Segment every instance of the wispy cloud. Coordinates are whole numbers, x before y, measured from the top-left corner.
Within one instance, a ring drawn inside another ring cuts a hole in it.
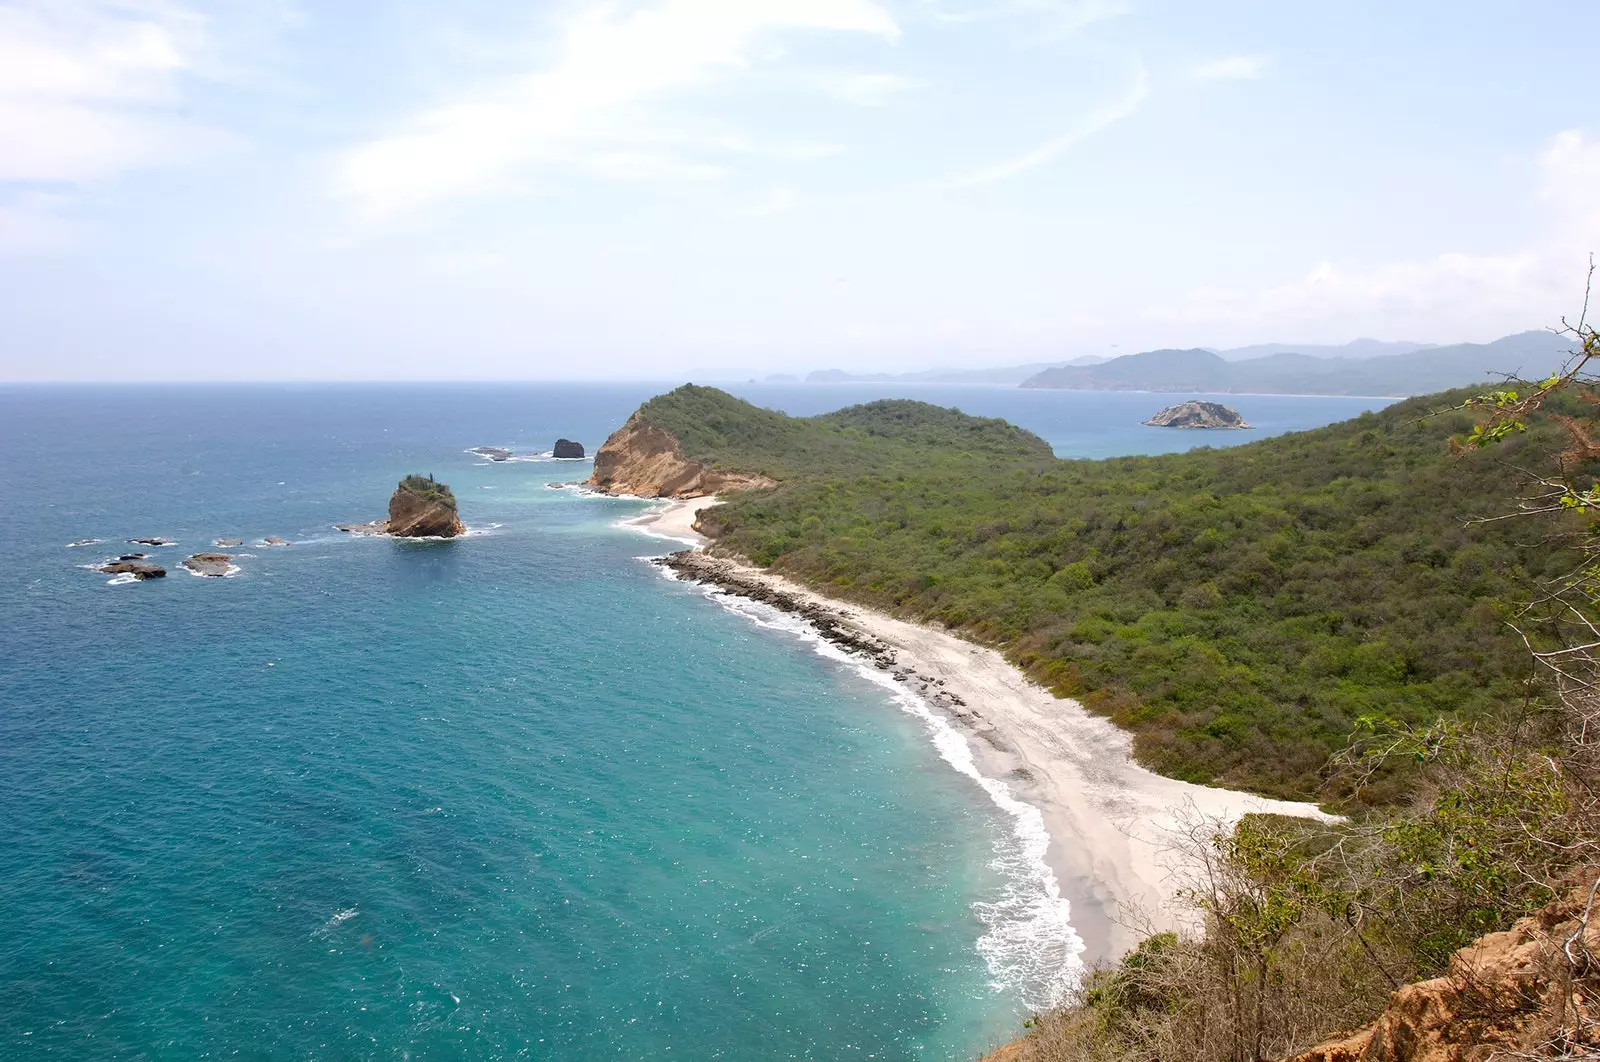
[[[919,79],[888,73],[848,73],[828,76],[824,82],[824,91],[841,100],[858,106],[875,107],[886,106],[907,93],[923,87],[926,83]]]
[[[772,54],[762,47],[776,34],[803,30],[858,34],[894,41],[901,31],[887,10],[874,0],[664,0],[620,14],[615,5],[590,6],[563,24],[558,58],[551,66],[479,88],[417,114],[396,134],[362,143],[346,151],[336,164],[335,190],[365,223],[378,223],[459,198],[513,192],[538,166],[552,166],[618,179],[678,180],[716,178],[720,167],[662,146],[648,131],[652,109],[676,94],[745,72]]]
[[[1142,63],[1137,66],[1127,88],[1114,99],[1092,109],[1042,144],[1025,153],[952,178],[944,182],[944,187],[957,188],[985,185],[1008,179],[1050,162],[1080,143],[1136,113],[1149,95],[1149,73]]]
[[[1537,158],[1537,178],[1530,194],[1546,207],[1546,226],[1524,245],[1489,254],[1448,251],[1431,256],[1385,262],[1368,268],[1352,268],[1324,260],[1301,276],[1261,290],[1196,289],[1170,306],[1150,310],[1151,319],[1172,320],[1189,330],[1199,325],[1223,331],[1248,321],[1255,333],[1315,334],[1437,334],[1443,321],[1458,335],[1492,335],[1551,324],[1580,301],[1587,256],[1600,242],[1600,208],[1592,191],[1600,185],[1600,141],[1575,130],[1558,134]]]
[[[1190,69],[1191,76],[1203,80],[1254,80],[1263,76],[1267,67],[1266,59],[1259,56],[1230,56],[1207,61],[1195,65]]]
[[[1129,0],[923,0],[936,19],[950,23],[971,23],[1023,17],[1031,18],[1042,24],[1051,36],[1074,34],[1091,25],[1129,13],[1133,9]]]
[[[799,195],[790,187],[774,187],[752,202],[728,210],[729,216],[750,218],[764,217],[791,211],[799,206]]]
[[[121,3],[105,0],[23,0],[0,6],[0,180],[67,183],[97,180],[131,168],[156,164],[181,152],[195,132],[179,115],[179,77],[196,65],[206,46],[205,23],[191,11],[175,3]]]

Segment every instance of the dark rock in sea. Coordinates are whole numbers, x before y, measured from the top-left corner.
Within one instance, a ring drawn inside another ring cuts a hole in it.
[[[382,520],[365,523],[344,523],[333,525],[336,530],[359,535],[382,535],[388,533],[388,520]]]
[[[232,555],[216,553],[197,553],[180,562],[192,572],[200,576],[213,577],[222,577],[227,575],[231,566]]]
[[[488,458],[492,461],[501,462],[509,460],[512,456],[512,450],[498,447],[481,446],[473,448],[469,452]]]
[[[146,559],[147,555],[143,553],[130,553],[121,555],[116,559],[119,561],[129,561],[142,560]]]
[[[554,446],[553,453],[554,458],[565,458],[570,459],[583,458],[587,455],[581,443],[562,438],[557,440]]]
[[[1218,403],[1201,401],[1188,401],[1164,409],[1144,423],[1151,426],[1209,429],[1246,429],[1251,427],[1236,410]]]
[[[114,575],[130,574],[140,581],[165,577],[167,573],[165,569],[158,566],[131,559],[121,558],[116,561],[110,562],[104,565],[99,569],[102,573]]]
[[[172,540],[159,537],[151,537],[147,538],[131,538],[126,541],[131,543],[156,547],[168,546],[177,544],[176,540]]]
[[[238,538],[218,538],[213,541],[215,546],[224,548],[231,547],[237,547],[243,545],[243,540]]]
[[[279,536],[268,536],[263,539],[262,544],[266,546],[288,546],[290,543],[285,539]]]

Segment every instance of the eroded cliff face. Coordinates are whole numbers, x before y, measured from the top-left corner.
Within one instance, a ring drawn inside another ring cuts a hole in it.
[[[446,488],[447,501],[438,497],[431,498],[409,490],[403,485],[393,493],[389,504],[388,533],[400,537],[454,537],[463,534],[466,530],[455,507],[453,496],[449,496]]]
[[[1383,1015],[1372,1025],[1340,1041],[1321,1045],[1287,1062],[1477,1062],[1496,1058],[1573,1057],[1594,1058],[1600,1050],[1600,911],[1595,911],[1592,888],[1580,888],[1533,916],[1519,920],[1510,930],[1485,936],[1456,953],[1446,976],[1404,986],[1393,994]]]
[[[648,422],[635,413],[621,428],[610,436],[594,455],[594,470],[588,481],[590,486],[607,493],[669,498],[692,498],[777,486],[776,482],[762,475],[717,470],[683,456],[680,442],[675,436]]]

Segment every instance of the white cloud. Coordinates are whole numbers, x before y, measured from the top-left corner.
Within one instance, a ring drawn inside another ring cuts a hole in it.
[[[921,80],[888,73],[854,73],[835,75],[826,81],[825,90],[837,98],[857,106],[876,107],[888,106],[895,99],[924,85]]]
[[[958,24],[1024,17],[1042,22],[1051,36],[1069,35],[1096,23],[1127,14],[1132,6],[1125,0],[924,0],[938,20]]]
[[[702,179],[716,176],[714,167],[647,146],[650,109],[670,96],[746,70],[763,59],[762,45],[774,34],[804,30],[860,34],[893,41],[900,33],[894,19],[874,0],[664,0],[620,14],[614,4],[588,8],[565,23],[559,59],[549,68],[490,85],[416,115],[399,134],[356,145],[337,160],[335,189],[365,222],[379,222],[461,197],[516,192],[530,168],[548,164],[627,179]]]
[[[14,201],[0,204],[0,255],[46,253],[69,248],[75,241],[76,233],[74,227],[59,216],[60,197],[39,193],[31,193],[17,197]]]
[[[799,204],[799,196],[793,189],[785,187],[775,187],[770,189],[759,198],[745,205],[731,209],[728,213],[732,216],[749,218],[769,216],[795,210]]]
[[[101,179],[128,169],[165,162],[187,149],[195,133],[173,113],[179,99],[178,77],[194,67],[205,46],[204,21],[176,3],[103,0],[20,0],[0,6],[0,180],[73,183]]]
[[[1253,80],[1262,77],[1267,67],[1267,59],[1257,56],[1231,56],[1200,63],[1191,68],[1190,72],[1193,77],[1203,80]]]
[[[1221,330],[1247,325],[1251,335],[1290,334],[1309,339],[1357,334],[1440,335],[1442,327],[1454,335],[1487,338],[1555,323],[1561,315],[1577,312],[1589,253],[1600,247],[1600,206],[1593,191],[1600,186],[1600,143],[1576,130],[1559,133],[1537,159],[1537,180],[1531,194],[1547,206],[1546,225],[1525,246],[1487,255],[1448,251],[1424,258],[1396,261],[1361,270],[1323,261],[1300,277],[1263,290],[1243,291],[1202,287],[1187,294],[1172,307],[1150,310],[1148,318]]]
[[[984,185],[1007,179],[1049,162],[1076,145],[1134,114],[1149,96],[1149,79],[1147,70],[1141,63],[1136,68],[1129,86],[1116,98],[1085,113],[1063,130],[1037,147],[1025,153],[952,178],[944,182],[944,187],[957,188]]]

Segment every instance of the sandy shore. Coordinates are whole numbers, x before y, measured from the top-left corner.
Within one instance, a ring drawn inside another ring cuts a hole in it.
[[[1116,959],[1152,929],[1175,928],[1190,914],[1172,900],[1184,882],[1174,868],[1174,844],[1198,821],[1232,822],[1252,810],[1325,818],[1317,807],[1180,782],[1156,774],[1132,762],[1130,736],[1072,700],[1059,699],[1031,682],[999,653],[944,632],[824,597],[780,576],[726,559],[697,553],[678,556],[669,563],[682,575],[801,614],[831,640],[870,657],[965,731],[983,774],[1006,781],[1015,795],[1041,809],[1051,840],[1047,859],[1072,910],[1072,922],[1086,944],[1085,960]],[[669,503],[640,529],[697,546],[705,541],[690,528],[696,514],[716,499],[706,498]]]
[[[702,547],[709,541],[692,529],[692,525],[700,510],[717,503],[716,497],[699,498],[667,501],[635,518],[625,521],[625,525],[650,535],[679,542],[692,547]]]

